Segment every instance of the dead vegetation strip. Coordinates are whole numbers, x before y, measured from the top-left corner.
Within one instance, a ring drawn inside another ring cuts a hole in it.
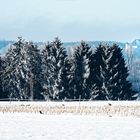
[[[21,113],[37,113],[51,115],[59,115],[64,114],[69,115],[67,114],[80,115],[86,115],[103,116],[107,116],[111,117],[116,116],[125,116],[140,117],[140,105],[131,106],[123,105],[111,105],[107,104],[109,105],[99,106],[88,106],[84,105],[74,106],[67,106],[63,105],[57,106],[59,105],[54,106],[46,105],[47,106],[35,105],[7,105],[1,106],[0,104],[0,112],[7,113],[7,112],[12,113],[16,113],[14,112]]]

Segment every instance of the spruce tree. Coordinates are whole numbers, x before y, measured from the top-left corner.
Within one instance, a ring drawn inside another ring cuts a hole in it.
[[[86,44],[83,40],[79,46],[78,45],[74,52],[73,57],[72,64],[73,62],[72,71],[73,71],[72,75],[71,86],[70,85],[71,89],[71,98],[76,99],[90,99],[90,85],[92,81],[89,80],[91,79],[90,74],[91,71],[90,64],[92,56],[92,52],[91,49],[88,44]]]
[[[24,60],[23,58],[22,63],[24,78],[26,81],[24,85],[25,89],[24,88],[25,93],[30,100],[38,99],[42,100],[43,99],[43,95],[41,94],[43,91],[42,85],[41,84],[42,76],[41,59],[41,55],[39,50],[36,45],[35,45],[31,42],[26,42],[24,48],[22,49],[22,53]]]
[[[50,77],[51,73],[51,70],[53,66],[52,65],[51,60],[52,62],[51,57],[52,59],[51,52],[51,45],[48,41],[48,44],[45,44],[45,47],[43,48],[41,52],[42,62],[42,67],[43,73],[42,86],[44,89],[43,93],[45,100],[49,100],[50,98],[51,93],[53,93],[53,89],[51,83],[52,85],[51,79],[51,75]]]
[[[21,39],[23,38],[19,38],[18,42],[17,42],[12,45],[11,46],[6,54],[4,60],[5,58],[4,72],[2,78],[4,91],[9,92],[8,98],[13,98],[19,100],[26,100],[31,99],[29,100],[38,99],[43,99],[43,96],[41,95],[42,89],[41,82],[40,84],[41,77],[40,79],[41,67],[41,57],[39,51],[36,46],[32,43],[26,42]]]
[[[8,92],[4,92],[3,87],[3,80],[2,79],[4,71],[4,62],[3,58],[0,57],[0,99],[4,100],[8,100]]]
[[[128,78],[129,75],[127,66],[126,65],[122,52],[122,49],[119,48],[118,45],[114,44],[111,48],[111,52],[113,52],[112,57],[112,58],[109,63],[110,67],[112,67],[112,70],[110,70],[110,75],[112,75],[111,80],[111,82],[110,82],[112,86],[111,89],[112,87],[111,93],[112,97],[110,98],[113,100],[133,100],[137,99],[137,95],[139,95],[134,91],[132,90],[132,86],[130,82],[129,82],[127,78]]]
[[[111,54],[109,46],[105,45],[98,45],[100,46],[96,49],[93,59],[93,65],[94,65],[93,67],[94,81],[92,89],[92,93],[91,98],[95,100],[109,100],[110,92],[108,88],[109,86],[109,72],[108,68],[109,70],[108,64],[110,57]]]
[[[93,100],[127,100],[136,99],[136,95],[127,79],[128,73],[127,67],[126,67],[124,58],[123,57],[121,50],[117,45],[114,45],[111,47],[107,45],[100,45],[97,49],[94,55],[94,61],[93,59],[94,65],[94,82],[91,96]]]
[[[23,48],[24,44],[21,38],[19,38],[18,42],[17,42],[10,46],[10,47],[4,58],[5,63],[4,66],[2,78],[3,83],[3,87],[4,91],[9,93],[8,97],[11,98],[19,99],[23,99],[24,98],[23,95],[24,97],[22,90],[22,84],[23,78],[21,68],[20,70],[21,64],[21,49]]]
[[[44,81],[46,81],[44,85],[44,89],[45,89],[44,95],[46,98],[46,100],[63,100],[68,98],[69,90],[69,63],[65,49],[62,45],[61,41],[57,38],[55,38],[55,40],[50,44],[46,45],[42,52],[43,56],[43,60],[44,74]]]

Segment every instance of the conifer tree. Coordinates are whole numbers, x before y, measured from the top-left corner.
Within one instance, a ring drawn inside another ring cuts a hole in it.
[[[108,62],[110,58],[110,50],[109,46],[105,45],[99,45],[99,47],[97,48],[93,58],[93,66],[94,64],[93,68],[94,80],[91,98],[97,100],[109,100],[109,96],[110,96],[108,88],[108,65],[107,61]]]
[[[43,99],[43,96],[41,95],[42,89],[41,85],[39,81],[40,80],[41,66],[41,59],[39,51],[36,46],[32,43],[23,41],[22,38],[19,38],[18,42],[14,43],[10,48],[8,51],[5,56],[5,63],[3,76],[2,76],[4,91],[9,92],[9,93],[8,97],[11,98],[18,99],[16,100],[20,100],[31,99],[29,100],[38,99]]]
[[[127,79],[129,75],[127,66],[126,65],[122,52],[122,50],[117,46],[119,45],[114,44],[111,48],[111,52],[113,52],[112,57],[112,58],[109,63],[110,67],[112,67],[112,70],[110,70],[110,74],[111,76],[110,81],[112,82],[110,82],[112,86],[111,89],[112,87],[111,94],[112,95],[111,98],[113,100],[132,100],[137,99],[138,94],[134,91],[133,91],[131,83]]]
[[[55,40],[50,44],[46,45],[42,53],[44,58],[43,59],[44,74],[44,78],[46,82],[44,85],[45,92],[44,93],[45,96],[48,101],[48,99],[53,100],[59,100],[66,99],[68,98],[69,90],[69,61],[68,61],[66,52],[62,45],[61,41],[57,38],[55,38]]]
[[[3,78],[4,68],[3,70],[4,66],[4,62],[3,58],[0,57],[0,99],[4,100],[8,100],[8,95],[7,97],[8,93],[9,92],[4,92],[3,87],[3,83],[2,76]]]
[[[52,65],[51,60],[52,62],[51,58],[52,60],[51,51],[51,45],[48,41],[48,44],[45,44],[45,46],[41,52],[42,62],[43,77],[42,82],[42,86],[44,89],[43,93],[45,100],[49,100],[50,98],[50,96],[53,92],[52,84],[50,74],[51,76],[51,70],[53,66]]]
[[[5,62],[4,67],[2,78],[3,82],[3,87],[4,91],[9,93],[8,97],[11,98],[19,99],[23,99],[24,98],[23,95],[22,88],[20,88],[22,84],[21,80],[22,81],[23,80],[22,73],[21,68],[20,70],[21,64],[20,66],[21,62],[21,49],[23,48],[24,44],[21,38],[19,38],[18,42],[17,42],[12,45],[11,46],[6,54],[4,58]]]
[[[22,50],[23,57],[24,59],[22,61],[23,70],[24,78],[26,81],[24,85],[25,87],[25,93],[30,100],[39,99],[43,100],[43,95],[41,94],[43,91],[43,89],[41,83],[42,78],[41,57],[40,51],[38,49],[36,45],[35,45],[31,42],[26,42],[24,48]]]
[[[117,45],[114,45],[111,47],[107,45],[100,45],[97,49],[94,56],[94,74],[95,72],[94,78],[94,82],[92,92],[92,96],[91,94],[92,99],[97,100],[127,100],[136,99],[136,95],[127,79],[128,73],[127,67],[126,67],[124,58],[123,57],[121,50]]]
[[[71,82],[71,87],[72,89],[70,93],[71,93],[71,98],[76,99],[90,99],[90,83],[93,81],[90,81],[90,73],[91,71],[90,64],[92,56],[92,52],[90,48],[86,43],[82,41],[80,45],[76,48],[73,55],[73,59],[72,61],[73,65],[72,68],[73,74]]]
[[[1,77],[2,73],[2,61],[0,56],[0,99],[2,95],[2,81]]]

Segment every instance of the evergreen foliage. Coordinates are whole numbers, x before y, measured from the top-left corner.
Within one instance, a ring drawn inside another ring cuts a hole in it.
[[[3,83],[4,92],[5,91],[9,93],[8,97],[10,98],[21,99],[22,99],[24,95],[22,91],[22,83],[21,81],[23,80],[22,73],[21,68],[20,70],[21,64],[20,66],[21,62],[21,58],[22,54],[21,53],[21,49],[23,48],[24,44],[25,43],[23,43],[21,38],[19,38],[19,41],[13,44],[9,49],[4,58],[5,62],[4,67],[4,72],[2,77]]]
[[[51,75],[50,77],[51,73],[51,67],[52,69],[51,62],[51,45],[48,41],[48,45],[47,43],[41,52],[42,61],[43,77],[42,82],[42,86],[44,89],[43,93],[45,100],[49,100],[50,99],[50,95],[51,95],[53,91],[51,83]]]
[[[90,48],[86,43],[82,41],[80,45],[80,46],[77,47],[74,52],[73,57],[72,63],[73,63],[72,69],[73,73],[71,85],[71,88],[74,90],[70,92],[72,93],[71,97],[73,99],[89,99],[90,97],[90,85],[89,83],[93,81],[88,82],[90,81],[88,80],[93,80],[89,78],[90,76],[90,71],[91,73],[90,67],[90,63],[92,56],[92,52]]]
[[[13,99],[13,98],[18,100],[29,99],[33,100],[34,99],[40,99],[41,96],[39,96],[40,94],[41,84],[37,81],[41,80],[39,78],[39,73],[41,72],[40,67],[41,69],[41,59],[39,54],[39,50],[31,43],[25,42],[21,39],[23,38],[19,38],[18,42],[15,43],[11,46],[6,54],[4,60],[5,58],[4,72],[2,78],[4,91],[9,92],[9,93],[8,97]]]
[[[7,98],[8,93],[4,92],[3,88],[3,84],[1,83],[3,83],[2,76],[3,78],[4,69],[3,71],[4,64],[4,60],[2,60],[1,56],[0,58],[0,99],[3,100],[8,100],[8,96]]]
[[[26,42],[24,47],[22,51],[23,57],[24,59],[22,61],[22,65],[23,73],[25,81],[25,83],[24,83],[26,90],[25,88],[26,94],[28,99],[32,100],[37,99],[41,100],[43,99],[43,95],[41,94],[43,91],[42,84],[41,86],[42,74],[42,64],[40,52],[36,45],[35,45],[31,42]]]
[[[121,49],[115,44],[111,47],[111,51],[113,52],[111,61],[110,62],[110,68],[112,65],[112,71],[110,71],[111,74],[113,78],[112,79],[111,84],[112,86],[112,90],[110,92],[112,95],[112,100],[133,100],[137,99],[138,94],[134,91],[133,91],[131,83],[128,80],[129,73],[128,71],[128,67],[127,69],[126,64],[124,58],[122,54],[122,49]]]
[[[126,66],[125,61],[122,54],[122,50],[116,45],[115,44],[112,46],[104,45],[100,45],[97,49],[94,55],[94,74],[95,72],[94,83],[92,89],[92,94],[91,98],[94,100],[129,100],[136,99],[136,93],[132,90],[132,86],[131,85],[128,81],[127,78],[129,74]]]
[[[46,88],[45,95],[46,97],[52,100],[56,100],[64,99],[68,98],[69,90],[69,63],[66,52],[63,46],[62,45],[61,41],[57,38],[55,38],[55,40],[50,44],[46,45],[46,46],[42,53],[43,55],[43,63],[45,67],[44,70],[44,77],[46,82],[44,86],[45,90]]]
[[[56,37],[53,42],[46,44],[42,50],[39,49],[38,46],[31,42],[26,42],[21,38],[19,36],[19,40],[11,46],[3,58],[0,57],[0,98],[6,98],[20,100],[71,100],[69,99],[76,100],[133,100],[137,99],[137,93],[132,90],[132,86],[128,79],[129,74],[121,49],[115,44],[111,46],[102,44],[98,46],[94,54],[90,46],[83,41],[74,50],[71,56],[68,56],[66,50],[63,46],[62,42]]]

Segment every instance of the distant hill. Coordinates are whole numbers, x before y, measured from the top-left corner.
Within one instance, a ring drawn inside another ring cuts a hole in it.
[[[135,39],[137,40],[134,40],[131,44],[134,46],[136,46],[140,47],[140,39]]]
[[[122,48],[125,47],[125,43],[112,41],[85,41],[92,47],[98,47],[100,43],[101,44],[106,44],[110,45],[117,44]],[[80,44],[80,42],[65,42],[64,45],[64,46],[68,47],[66,46],[76,46]]]
[[[0,40],[0,49],[5,47],[9,44],[13,42],[14,41],[10,41]]]
[[[87,42],[90,46],[94,48],[95,46],[96,48],[99,44],[104,43],[102,44],[107,44],[111,45],[114,44],[114,43],[119,45],[121,47],[119,48],[124,48],[126,43],[111,41],[87,41]],[[14,41],[12,41],[0,40],[0,54],[1,54],[5,52],[6,49],[7,51],[7,46],[10,44],[14,43]],[[76,46],[80,44],[80,42],[64,42],[63,44],[65,48],[66,46],[67,50],[68,48]],[[39,45],[39,46],[45,44],[42,42],[37,42],[35,43]],[[134,44],[138,44],[138,42],[140,42],[140,40],[138,41],[139,40],[136,40],[132,43]]]

